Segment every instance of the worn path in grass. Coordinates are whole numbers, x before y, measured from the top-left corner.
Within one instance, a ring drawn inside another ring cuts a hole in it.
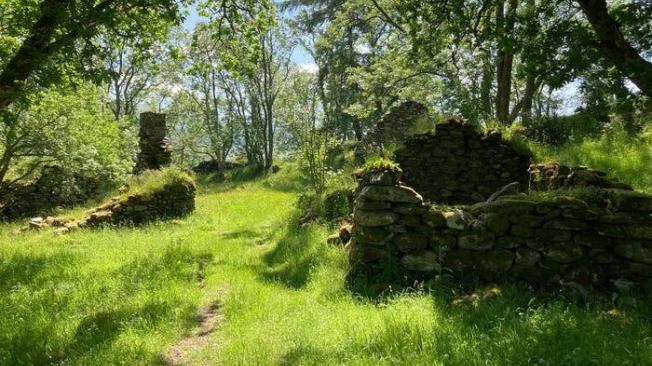
[[[608,304],[571,305],[567,300],[544,302],[530,294],[507,289],[487,299],[470,302],[453,302],[449,292],[404,294],[373,301],[356,297],[345,288],[346,256],[344,249],[325,245],[326,228],[317,225],[302,229],[290,225],[296,193],[267,187],[269,182],[261,181],[239,185],[201,187],[195,214],[185,219],[136,229],[83,231],[60,237],[46,233],[10,234],[16,226],[0,225],[0,365],[56,364],[87,365],[163,365],[168,364],[287,365],[498,364],[592,364],[633,365],[652,364],[651,301],[638,298],[623,310],[613,311]]]

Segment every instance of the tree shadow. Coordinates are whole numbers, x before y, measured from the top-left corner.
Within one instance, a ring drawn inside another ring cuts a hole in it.
[[[532,298],[533,294],[523,290],[509,289],[504,293],[472,302],[455,302],[453,297],[444,297],[433,293],[433,308],[424,310],[430,313],[421,323],[408,316],[388,315],[378,328],[365,330],[363,337],[348,337],[346,342],[340,343],[335,347],[314,343],[296,342],[281,358],[281,364],[311,364],[315,359],[327,363],[356,363],[355,359],[367,361],[375,360],[382,364],[389,360],[394,364],[448,364],[452,365],[509,364],[581,365],[620,364],[646,365],[652,364],[651,331],[649,319],[645,320],[636,313],[618,317],[607,314],[603,305],[570,302],[566,299],[555,299],[538,300]],[[394,305],[391,301],[382,307]],[[649,306],[649,302],[640,306]]]
[[[18,287],[27,286],[37,288],[41,286],[44,281],[50,281],[64,275],[66,267],[73,265],[78,257],[78,255],[67,253],[61,253],[50,255],[28,255],[20,253],[11,256],[0,258],[0,292],[7,291]]]
[[[295,289],[304,287],[309,280],[311,269],[319,263],[322,247],[315,243],[314,232],[309,228],[301,228],[292,224],[287,230],[284,236],[277,241],[273,249],[266,253],[263,257],[263,265],[259,271],[260,277],[265,280],[278,282],[284,285]]]
[[[163,323],[175,319],[185,329],[192,329],[195,325],[195,306],[175,297],[161,301],[160,293],[171,283],[200,287],[206,270],[213,258],[211,253],[194,252],[182,247],[170,247],[162,254],[137,258],[116,268],[87,271],[71,276],[70,271],[74,271],[83,262],[84,258],[68,254],[57,254],[46,256],[17,255],[5,260],[0,269],[0,309],[6,309],[0,320],[0,364],[33,364],[78,363],[87,357],[114,358],[113,342],[123,333],[129,331],[157,332],[167,327]],[[65,330],[78,315],[84,316],[72,334]],[[132,303],[143,296],[147,296],[143,305]],[[149,360],[155,355],[136,355],[132,353],[131,357],[142,357]],[[125,354],[139,351],[124,349]]]

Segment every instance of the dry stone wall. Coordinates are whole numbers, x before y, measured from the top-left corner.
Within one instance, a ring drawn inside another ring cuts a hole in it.
[[[104,225],[139,225],[157,220],[182,217],[191,213],[195,207],[195,184],[191,181],[180,181],[167,184],[155,191],[144,194],[131,194],[124,197],[117,197],[110,202],[94,209],[91,214],[79,222],[79,227],[92,227]]]
[[[395,159],[404,171],[404,181],[423,195],[425,199],[438,203],[453,204],[466,204],[484,201],[492,194],[507,184],[517,181],[526,188],[529,177],[527,172],[531,156],[514,148],[511,144],[504,140],[500,132],[494,131],[484,134],[477,131],[473,126],[458,119],[450,119],[436,125],[435,132],[410,137],[404,142],[404,146],[395,152]]]
[[[631,186],[608,177],[606,173],[583,166],[570,167],[554,162],[548,163],[532,164],[528,170],[530,177],[529,186],[531,190],[542,191],[550,191],[562,189],[569,189],[579,187],[614,188],[628,190],[632,190]]]
[[[149,112],[145,112],[140,115],[139,145],[139,149],[135,170],[135,174],[147,170],[157,170],[171,164],[171,154],[172,150],[169,140],[166,136],[166,115],[164,114]]]
[[[652,275],[652,196],[626,190],[613,189],[604,191],[606,205],[602,207],[589,206],[586,202],[566,196],[550,197],[538,200],[524,194],[500,197],[495,201],[457,208],[428,205],[415,190],[400,183],[398,173],[386,171],[370,172],[358,187],[355,199],[350,257],[352,279],[364,277],[367,281],[380,283],[393,279],[425,279],[443,275],[450,275],[463,283],[502,282],[520,282],[540,286],[565,284],[593,288],[651,283]]]

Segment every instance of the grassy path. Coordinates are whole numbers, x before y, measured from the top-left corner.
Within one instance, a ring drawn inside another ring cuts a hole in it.
[[[570,305],[564,301],[544,303],[528,294],[506,290],[491,299],[453,306],[450,295],[404,294],[377,302],[357,298],[344,288],[346,257],[344,249],[324,244],[325,229],[317,225],[303,230],[289,226],[296,194],[269,189],[261,181],[227,189],[223,187],[203,188],[198,198],[198,209],[192,216],[174,223],[157,224],[145,228],[78,232],[61,237],[46,233],[11,234],[15,226],[0,226],[0,365],[62,364],[85,365],[123,364],[128,365],[167,364],[172,349],[203,330],[195,315],[201,310],[218,303],[216,327],[205,333],[199,347],[186,346],[182,360],[192,364],[257,365],[298,364],[302,365],[483,364],[592,364],[635,365],[652,364],[652,311],[647,303],[632,304],[623,313],[609,312],[607,306]]]

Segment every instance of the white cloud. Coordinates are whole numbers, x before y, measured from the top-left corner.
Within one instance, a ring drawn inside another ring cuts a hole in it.
[[[305,72],[312,74],[316,74],[317,73],[319,69],[317,65],[314,63],[302,63],[297,65],[300,71]]]

